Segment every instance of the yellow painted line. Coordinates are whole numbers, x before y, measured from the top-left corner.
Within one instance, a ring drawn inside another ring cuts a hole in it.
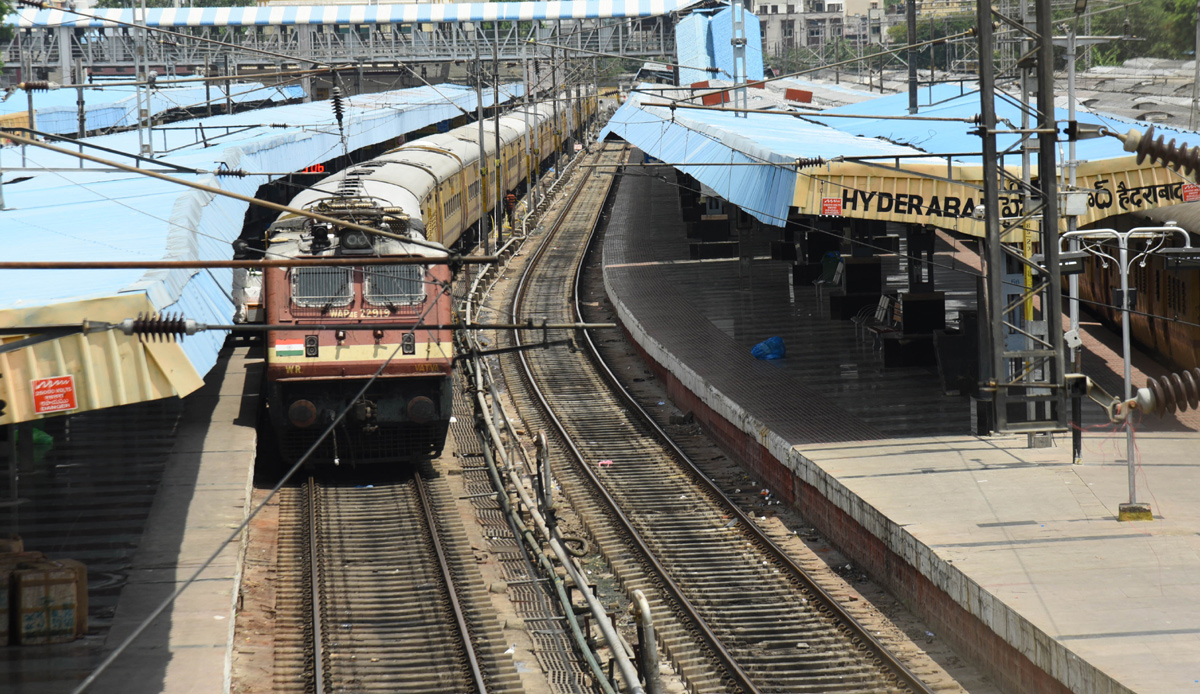
[[[632,267],[647,267],[677,265],[688,265],[710,263],[720,263],[737,262],[743,258],[733,258],[700,259],[653,261],[633,263],[607,264],[604,269],[614,269]],[[771,256],[753,256],[745,259],[761,261],[766,260],[771,260]]]

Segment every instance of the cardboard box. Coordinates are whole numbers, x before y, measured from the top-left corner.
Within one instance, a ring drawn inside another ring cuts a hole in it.
[[[23,539],[15,533],[0,539],[0,555],[12,553],[19,553],[24,552]]]
[[[9,644],[11,639],[10,628],[13,602],[12,573],[23,563],[45,561],[45,556],[39,552],[0,553],[0,646]]]
[[[15,595],[15,615],[13,641],[21,645],[64,643],[74,640],[77,636],[78,606],[77,596],[79,591],[77,569],[59,562],[45,561],[25,564],[12,572],[11,589]]]
[[[55,562],[73,570],[76,576],[76,606],[75,637],[79,638],[85,635],[88,629],[88,578],[86,566],[81,562],[69,559],[62,559]]]

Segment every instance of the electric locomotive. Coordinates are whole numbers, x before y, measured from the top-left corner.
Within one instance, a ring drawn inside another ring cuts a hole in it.
[[[267,322],[295,327],[267,333],[266,400],[283,459],[297,460],[344,409],[347,413],[314,453],[314,462],[361,463],[402,460],[440,453],[447,434],[452,403],[451,372],[453,353],[451,326],[450,269],[444,264],[388,264],[380,265],[265,268],[263,279],[263,301]],[[448,252],[395,238],[400,236],[423,242],[422,234],[409,228],[403,211],[368,198],[340,197],[316,203],[311,210],[333,217],[345,217],[393,234],[387,237],[286,216],[272,225],[267,253],[289,257],[394,258],[400,259],[445,258]],[[371,330],[305,328],[327,323],[376,325]],[[360,397],[364,385],[378,374]]]
[[[311,457],[312,464],[400,461],[441,453],[448,430],[452,410],[451,371],[453,360],[451,273],[449,265],[433,263],[263,269],[260,301],[268,323],[295,326],[267,333],[266,401],[283,459],[297,461],[343,410],[347,413]],[[486,166],[480,167],[481,136],[477,122],[408,143],[379,156],[327,177],[294,197],[289,206],[379,229],[387,235],[371,234],[284,213],[267,231],[267,257],[447,258],[451,247],[484,232],[497,198],[495,184],[481,176],[481,170],[495,171],[502,194],[517,188],[563,146],[565,134],[579,129],[595,115],[597,101],[591,93],[572,108],[556,109],[548,105],[527,106],[500,118],[498,148],[494,122],[485,122],[482,142]],[[330,324],[373,325],[369,330],[316,328]],[[375,373],[379,376],[358,396]]]

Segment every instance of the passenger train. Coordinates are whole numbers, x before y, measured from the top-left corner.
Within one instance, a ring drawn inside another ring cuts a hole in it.
[[[283,460],[297,461],[344,409],[348,413],[310,458],[313,464],[397,461],[438,454],[443,448],[451,417],[453,356],[451,270],[446,264],[388,264],[345,267],[264,268],[260,300],[266,322],[295,328],[267,332],[266,405]],[[268,257],[445,258],[455,246],[471,244],[487,226],[489,213],[497,203],[496,191],[480,174],[479,123],[472,123],[443,133],[418,139],[325,178],[296,196],[290,206],[378,228],[392,236],[372,235],[286,213],[270,224],[266,240]],[[578,133],[596,114],[597,96],[593,92],[556,109],[547,104],[522,107],[499,118],[500,146],[497,152],[493,121],[486,121],[483,135],[487,170],[494,171],[498,157],[504,194],[516,190],[531,172],[538,174],[571,133]],[[304,326],[331,323],[380,325],[372,330],[321,330]],[[355,396],[378,370],[379,376],[361,398]]]

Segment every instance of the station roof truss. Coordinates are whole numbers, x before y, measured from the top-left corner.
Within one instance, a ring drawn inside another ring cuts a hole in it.
[[[565,0],[554,2],[431,3],[179,8],[154,8],[145,11],[145,23],[149,26],[172,28],[207,26],[234,27],[311,25],[349,25],[483,22],[504,21],[552,21],[559,20],[656,17],[685,9],[699,0]],[[77,28],[86,27],[118,26],[113,20],[132,22],[140,18],[141,10],[125,9],[95,9],[88,12],[101,19],[85,17],[60,9],[27,9],[6,17],[5,24],[20,28],[69,26]]]
[[[150,39],[145,46],[148,64],[197,69],[211,64],[260,67],[280,62],[257,51],[294,57],[296,64],[361,64],[369,68],[401,69],[397,63],[430,63],[473,59],[478,51],[491,54],[494,42],[500,59],[549,58],[543,45],[559,45],[578,50],[640,58],[674,55],[673,14],[688,11],[700,0],[569,0],[560,2],[429,3],[183,8],[157,8],[144,11],[131,9],[93,9],[84,16],[62,9],[22,10],[3,19],[4,24],[23,30],[0,42],[0,49],[14,64],[34,55],[38,65],[68,69],[78,58],[92,71],[131,70],[139,32],[128,24],[143,20],[147,26],[182,34],[169,40]],[[238,47],[220,50],[189,37],[222,41]],[[586,58],[591,54],[575,52],[569,56]]]

